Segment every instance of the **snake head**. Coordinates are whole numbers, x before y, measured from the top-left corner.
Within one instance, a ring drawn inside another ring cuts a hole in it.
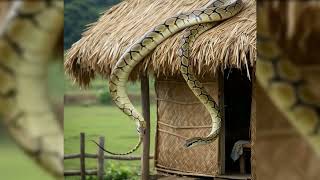
[[[194,137],[186,140],[185,144],[183,145],[187,148],[193,147],[195,146],[208,144],[214,142],[217,137],[217,135],[213,136],[203,137]]]
[[[190,148],[194,146],[196,146],[200,144],[203,144],[203,142],[202,138],[198,137],[192,137],[194,138],[187,139],[184,145],[185,148]]]

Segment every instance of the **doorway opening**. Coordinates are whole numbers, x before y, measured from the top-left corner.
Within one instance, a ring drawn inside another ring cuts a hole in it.
[[[244,155],[235,161],[231,157],[232,150],[236,142],[240,141],[243,143],[248,142],[247,146],[250,145],[250,127],[251,111],[252,89],[252,81],[248,77],[246,69],[241,69],[231,68],[225,70],[223,79],[224,79],[223,85],[224,101],[224,139],[225,151],[224,155],[225,163],[225,174],[238,174],[242,173],[249,174],[251,173],[251,148],[244,148]],[[252,69],[250,69],[250,77],[251,75]]]

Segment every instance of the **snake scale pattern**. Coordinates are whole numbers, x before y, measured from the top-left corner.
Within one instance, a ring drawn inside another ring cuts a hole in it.
[[[111,73],[109,84],[109,89],[113,100],[118,107],[127,115],[136,122],[137,130],[139,133],[139,143],[131,150],[124,153],[114,153],[107,151],[109,153],[119,155],[124,155],[132,153],[140,146],[145,130],[145,123],[144,119],[138,111],[134,107],[128,97],[125,88],[128,77],[130,73],[136,65],[162,42],[174,34],[189,27],[200,24],[209,23],[213,23],[225,20],[235,15],[242,9],[243,5],[242,0],[217,0],[210,3],[200,10],[195,10],[190,13],[184,14],[169,18],[162,24],[158,25],[148,32],[139,40],[126,50],[117,62]],[[216,109],[217,105],[204,89],[198,81],[194,86],[198,86],[198,91],[203,92],[195,95],[202,99],[203,99],[202,94],[209,100],[205,104],[210,110],[213,120],[213,125],[212,132],[208,137],[202,138],[194,138],[187,140],[185,146],[190,147],[198,144],[202,144],[212,142],[217,135],[220,127],[220,118]]]
[[[12,1],[5,19],[1,22],[0,39],[0,115],[17,144],[42,167],[55,177],[62,177],[63,173],[63,131],[55,117],[48,102],[47,75],[48,62],[56,46],[57,41],[63,30],[63,1],[58,0],[34,1],[21,1]]]
[[[63,135],[62,130],[52,113],[47,100],[47,89],[42,85],[46,83],[46,69],[56,41],[63,27],[63,2],[55,0],[47,1],[15,1],[5,20],[1,25],[0,34],[0,114],[13,137],[26,153],[32,157],[49,172],[55,176],[61,176],[63,171]],[[125,91],[125,84],[132,69],[149,53],[159,44],[172,35],[186,28],[179,54],[181,61],[181,73],[192,90],[209,111],[212,118],[212,130],[207,137],[197,137],[187,140],[185,146],[189,147],[200,144],[206,144],[211,142],[218,136],[221,121],[217,105],[194,75],[189,60],[189,49],[200,34],[213,27],[220,21],[230,18],[240,11],[243,5],[241,1],[218,1],[210,4],[202,10],[196,10],[190,13],[170,18],[147,33],[136,43],[125,52],[113,69],[110,80],[110,89],[113,99],[122,111],[136,121],[140,135],[139,142],[136,147],[128,152],[118,154],[128,154],[136,150],[141,143],[145,127],[144,119],[134,108]],[[313,95],[298,68],[286,58],[276,45],[269,34],[258,31],[258,48],[257,79],[275,104],[289,120],[311,143],[317,152],[320,152],[320,108],[319,103]]]
[[[201,144],[206,144],[214,141],[219,133],[221,119],[219,113],[217,104],[194,75],[189,60],[189,49],[197,37],[202,33],[216,25],[218,21],[224,20],[233,16],[240,11],[243,5],[242,1],[218,1],[211,3],[202,10],[196,10],[188,14],[184,14],[167,19],[164,23],[157,26],[146,34],[129,48],[126,51],[121,57],[112,71],[110,79],[110,92],[115,103],[122,111],[136,121],[140,135],[140,140],[135,148],[125,154],[135,151],[139,146],[143,137],[145,125],[144,119],[135,109],[129,99],[125,91],[125,85],[129,75],[133,68],[149,53],[159,44],[172,35],[181,30],[186,29],[184,36],[182,40],[182,45],[179,52],[179,56],[181,60],[181,66],[180,70],[188,85],[199,100],[203,103],[210,114],[212,119],[212,128],[210,134],[206,137],[195,137],[187,140],[184,146],[189,147]],[[314,99],[301,75],[290,61],[284,60],[280,54],[270,51],[274,45],[268,44],[267,48],[263,45],[258,47],[258,51],[261,52],[258,57],[259,61],[257,64],[257,78],[259,82],[267,91],[275,105],[279,107],[283,114],[287,116],[290,122],[294,124],[303,135],[304,133],[318,152],[319,150],[319,130],[320,126],[319,107],[319,102],[312,101]],[[272,61],[267,61],[264,57],[271,57]]]
[[[285,52],[278,46],[276,41],[268,29],[268,22],[272,21],[266,16],[265,8],[258,6],[258,31],[257,47],[258,51],[256,69],[256,76],[259,83],[274,104],[289,121],[305,138],[317,153],[320,154],[320,104],[319,100],[311,90],[310,85],[298,67],[290,60]]]
[[[221,118],[219,112],[219,108],[217,104],[214,100],[209,94],[205,88],[199,80],[195,77],[189,56],[190,54],[190,48],[194,43],[197,38],[204,32],[214,27],[217,23],[208,23],[196,25],[186,29],[183,36],[181,44],[182,44],[179,51],[179,56],[181,61],[180,70],[183,77],[192,91],[196,96],[204,105],[209,112],[212,120],[212,126],[211,131],[207,137],[194,137],[187,140],[184,147],[191,147],[198,144],[207,144],[213,142],[218,136],[221,125]]]

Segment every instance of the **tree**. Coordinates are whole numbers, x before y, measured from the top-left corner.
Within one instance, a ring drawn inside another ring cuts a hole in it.
[[[87,24],[94,22],[97,20],[101,12],[105,10],[112,5],[113,5],[119,2],[119,0],[65,0],[65,11],[64,17],[65,15],[64,38],[64,48],[65,50],[71,47],[71,45],[81,38],[81,34],[85,29]]]

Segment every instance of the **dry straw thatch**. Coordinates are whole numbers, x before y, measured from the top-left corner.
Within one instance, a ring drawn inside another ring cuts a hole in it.
[[[66,72],[81,86],[87,86],[97,73],[106,78],[110,75],[110,71],[126,48],[136,41],[146,32],[156,25],[161,23],[168,18],[178,14],[200,8],[207,4],[210,0],[126,0],[107,11],[104,14],[96,23],[91,24],[80,40],[74,44],[67,54],[65,65]],[[218,68],[225,67],[232,67],[251,66],[256,59],[256,13],[255,0],[244,0],[245,6],[243,10],[236,16],[222,23],[217,27],[210,30],[202,35],[196,42],[191,53],[196,71],[201,76],[208,73],[214,73]],[[131,80],[136,80],[142,72],[152,72],[157,76],[170,76],[179,74],[179,61],[177,57],[177,51],[179,46],[182,33],[178,33],[160,45],[135,68],[130,77]]]
[[[210,115],[204,106],[190,90],[183,78],[178,79],[174,77],[172,79],[159,77],[155,83],[155,87],[157,99],[157,121],[155,149],[155,168],[158,171],[183,175],[204,176],[214,176],[218,174],[220,166],[219,162],[219,138],[209,145],[194,147],[196,148],[185,149],[183,145],[186,139],[193,137],[205,136],[210,133],[211,127],[211,120]],[[213,98],[218,102],[219,82],[217,77],[211,77],[202,81],[205,87]]]

